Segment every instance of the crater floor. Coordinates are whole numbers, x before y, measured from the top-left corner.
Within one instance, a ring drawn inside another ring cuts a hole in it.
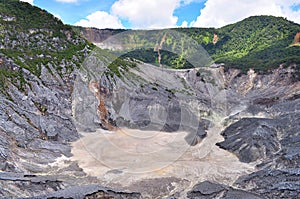
[[[224,139],[220,134],[221,130],[221,126],[215,125],[208,130],[208,136],[199,144],[195,146],[190,146],[184,139],[188,133],[184,132],[171,133],[156,131],[143,131],[135,129],[119,129],[113,132],[106,132],[103,130],[99,130],[95,133],[82,133],[83,137],[72,144],[72,160],[77,161],[79,165],[87,174],[97,177],[107,186],[115,186],[129,189],[133,191],[143,192],[143,187],[139,187],[140,182],[151,179],[155,179],[163,188],[164,182],[159,178],[174,178],[174,184],[169,193],[186,190],[190,190],[194,185],[200,181],[211,180],[230,185],[234,183],[239,176],[250,173],[254,171],[254,164],[248,164],[240,162],[238,158],[233,154],[216,146],[216,143]],[[144,195],[152,194],[144,190]],[[133,187],[132,185],[138,185]]]

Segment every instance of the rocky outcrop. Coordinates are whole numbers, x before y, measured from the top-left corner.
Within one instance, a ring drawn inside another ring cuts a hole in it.
[[[241,190],[235,189],[231,187],[216,183],[213,183],[208,181],[204,181],[194,186],[190,192],[188,192],[187,197],[193,199],[214,199],[218,198],[223,199],[231,199],[235,198],[252,199],[260,199],[262,198],[258,195],[248,192]]]
[[[136,128],[146,130],[152,130],[170,132],[183,131],[187,131],[191,133],[187,138],[188,142],[192,145],[198,142],[206,136],[206,131],[210,124],[209,120],[205,119],[201,114],[205,115],[209,115],[209,102],[203,104],[198,101],[197,97],[192,95],[187,97],[179,92],[189,92],[189,89],[196,89],[186,85],[184,78],[178,77],[175,71],[169,70],[165,71],[165,76],[159,76],[160,68],[146,64],[140,64],[135,68],[131,68],[129,74],[123,73],[121,78],[115,75],[111,76],[104,73],[98,80],[94,80],[93,85],[101,85],[101,88],[96,89],[99,94],[97,98],[98,110],[98,114],[101,119],[97,123],[91,124],[91,119],[82,121],[80,117],[76,117],[82,128],[87,130],[98,123],[107,128],[108,124],[119,127]],[[91,89],[90,83],[86,82],[82,79],[76,79],[81,83],[76,83],[75,93],[80,94],[79,96],[75,97],[73,104],[76,104],[74,115],[84,115],[88,118],[93,118],[97,115],[97,110],[84,109],[82,108],[91,102],[86,100],[78,101],[81,94],[86,93]],[[200,92],[205,90],[211,83],[202,82]],[[201,78],[196,76],[196,70],[188,77],[192,79]],[[174,81],[174,84],[170,87],[169,83],[165,81],[166,78]],[[153,75],[157,75],[153,81]],[[211,100],[207,98],[202,100]]]
[[[240,161],[249,163],[255,161],[259,159],[268,158],[272,157],[275,153],[279,151],[280,147],[277,132],[280,124],[276,123],[279,122],[271,119],[257,118],[244,118],[229,126],[222,134],[226,140],[222,142],[216,144],[223,149],[236,153],[235,154],[239,157]]]
[[[262,196],[266,198],[298,198],[300,194],[299,175],[300,175],[299,171],[299,167],[295,169],[264,169],[246,176],[241,177],[236,183],[236,186],[240,187],[240,188],[249,190]]]
[[[110,95],[109,90],[104,87],[103,87],[96,82],[90,82],[89,84],[89,88],[92,93],[94,94],[98,101],[98,105],[97,110],[102,127],[103,128],[111,131],[116,129],[115,124],[114,126],[112,119],[111,121],[110,115],[107,109],[105,104],[106,98]]]
[[[67,198],[82,199],[80,198],[89,199],[95,199],[93,198],[102,199],[106,199],[110,198],[117,199],[124,199],[128,198],[133,199],[139,199],[141,198],[141,194],[132,192],[127,192],[112,190],[108,188],[97,185],[90,184],[92,185],[78,186],[70,187],[63,190],[58,191],[41,196],[35,197],[38,198],[47,198],[51,199],[58,198]]]
[[[299,32],[295,35],[294,40],[293,44],[295,44],[293,45],[299,44],[300,40],[300,32]]]
[[[253,81],[253,88],[247,92],[246,97],[251,102],[246,110],[249,113],[242,118],[240,114],[231,117],[231,124],[222,133],[225,140],[217,144],[220,147],[230,151],[237,155],[241,161],[248,162],[256,162],[259,171],[253,173],[242,177],[235,183],[236,187],[248,190],[267,198],[294,198],[299,196],[298,187],[299,175],[298,170],[300,161],[299,146],[298,142],[299,138],[300,123],[298,122],[299,118],[299,106],[300,102],[298,96],[300,89],[299,83],[295,74],[297,69],[292,72],[292,69],[285,69],[281,67],[273,72],[273,74],[264,76],[258,75]]]
[[[77,185],[100,183],[96,178],[88,177],[77,164],[68,158],[72,155],[70,143],[78,139],[79,135],[72,118],[72,111],[71,96],[77,69],[93,47],[87,41],[75,33],[71,28],[64,25],[58,20],[48,13],[30,5],[30,4],[17,1],[1,1],[1,27],[0,33],[1,37],[0,46],[1,50],[0,57],[0,164],[0,198],[32,198],[42,195],[46,198],[45,194]],[[10,12],[14,10],[13,19],[3,12]],[[34,23],[27,17],[37,16]],[[28,16],[19,15],[18,9],[22,10],[23,14]],[[97,189],[87,194],[95,193],[101,189]]]
[[[106,29],[88,28],[84,28],[78,27],[80,31],[80,34],[88,40],[93,43],[100,43],[104,41],[110,37],[114,35],[122,32],[126,30],[118,29],[120,30],[112,29]]]
[[[215,45],[216,45],[219,39],[218,35],[215,33],[214,32],[213,43]]]

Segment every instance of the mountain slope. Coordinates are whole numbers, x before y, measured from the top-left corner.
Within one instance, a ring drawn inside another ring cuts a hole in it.
[[[286,20],[286,19],[280,17],[264,16],[257,16],[255,17],[251,17],[235,24],[229,25],[219,29],[217,31],[221,38],[214,48],[212,48],[213,56],[217,62],[226,62],[233,66],[241,68],[249,66],[258,69],[265,69],[277,67],[280,64],[285,64],[300,63],[300,59],[296,55],[300,53],[300,48],[294,46],[290,46],[293,42],[294,37],[300,30],[300,25]]]
[[[300,63],[300,59],[298,55],[300,53],[300,49],[298,45],[293,45],[295,35],[300,31],[300,25],[289,21],[281,17],[265,16],[254,16],[239,22],[218,29],[210,28],[179,28],[170,30],[185,34],[199,43],[208,53],[214,62],[220,63],[225,63],[227,68],[238,68],[245,72],[251,67],[258,71],[266,71],[277,67],[281,64],[291,65]],[[166,67],[177,68],[191,68],[190,64],[185,65],[183,60],[181,64],[177,65],[176,59],[183,57],[192,53],[187,49],[181,46],[185,41],[180,40],[172,34],[168,34],[168,30],[159,30],[155,31],[134,31],[128,32],[125,41],[123,45],[129,44],[133,40],[129,38],[134,38],[134,43],[149,46],[148,49],[138,49],[127,56],[139,59],[146,62],[157,64],[157,52],[152,52],[157,40],[162,39],[162,32],[166,32],[166,42],[163,43],[163,49],[174,49],[171,47],[175,45],[183,49],[182,53],[177,54],[177,56],[169,52],[162,52],[166,54],[162,58],[162,62]],[[121,29],[117,31],[113,30],[81,29],[81,34],[94,43],[100,43],[107,39],[111,35],[118,35],[118,33],[124,34]],[[156,40],[151,38],[145,41],[145,37],[153,37],[156,33]],[[95,35],[103,35],[101,37]]]
[[[49,197],[68,198],[105,195],[107,197],[126,197],[139,198],[139,194],[133,194],[121,191],[117,192],[101,186],[90,184],[100,184],[98,180],[87,176],[77,165],[77,163],[68,159],[71,155],[71,147],[69,142],[77,140],[79,136],[72,120],[71,101],[72,88],[76,70],[94,46],[76,34],[72,29],[45,11],[26,3],[13,0],[0,0],[0,125],[0,198],[45,198]],[[49,192],[55,192],[52,197]],[[64,190],[65,186],[69,189]]]
[[[88,46],[88,42],[76,35],[70,26],[66,26],[59,20],[44,10],[42,10],[27,3],[21,3],[17,1],[0,0],[0,19],[1,23],[0,32],[0,42],[1,40],[0,51],[1,55],[12,60],[16,64],[19,66],[18,70],[14,69],[14,70],[4,63],[2,63],[1,72],[0,71],[1,90],[4,91],[6,78],[10,78],[17,88],[24,90],[26,82],[22,73],[22,69],[26,69],[39,78],[42,72],[42,68],[46,68],[51,73],[57,73],[63,79],[68,79],[68,78],[75,68],[79,67],[84,58],[84,53],[80,52]]]

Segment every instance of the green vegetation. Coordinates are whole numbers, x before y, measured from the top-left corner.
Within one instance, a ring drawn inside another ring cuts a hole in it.
[[[184,68],[194,68],[192,64],[186,60],[183,56],[178,55],[172,52],[164,50],[160,50],[161,58],[161,64],[166,67],[169,67],[177,69]],[[125,58],[127,57],[136,59],[146,63],[151,63],[151,64],[159,66],[158,59],[158,52],[154,51],[153,49],[149,49],[141,48],[143,49],[139,49],[131,51],[121,56],[121,57]]]
[[[126,57],[118,56],[109,50],[97,48],[95,48],[92,55],[96,57],[97,59],[97,63],[84,63],[84,67],[83,68],[88,70],[88,66],[89,67],[103,64],[110,70],[105,73],[111,76],[116,75],[121,78],[122,77],[121,72],[122,71],[128,71],[129,68],[132,68],[137,67],[137,62],[131,58]]]
[[[59,19],[55,17],[51,14],[46,11],[34,6],[32,6],[28,3],[23,3],[16,0],[0,0],[0,12],[2,16],[13,17],[15,18],[15,21],[9,21],[10,24],[15,25],[16,31],[21,31],[31,29],[44,29],[53,30],[53,37],[66,37],[60,30],[67,30],[71,31],[72,27],[63,24]]]
[[[300,64],[300,47],[291,45],[297,32],[300,32],[300,25],[289,21],[281,17],[265,16],[254,16],[234,24],[229,25],[218,29],[206,29],[190,28],[180,29],[178,30],[190,36],[205,48],[215,62],[224,63],[228,67],[238,68],[245,72],[250,68],[253,68],[258,71],[264,72],[270,69],[275,68],[284,63],[288,64]],[[212,42],[214,32],[218,35],[218,42],[214,45]],[[209,43],[203,38],[209,36],[210,40]]]
[[[264,16],[258,16],[254,17],[251,17],[235,24],[229,25],[219,29],[216,32],[220,38],[218,42],[214,47],[208,48],[208,51],[216,62],[224,62],[229,67],[234,67],[246,70],[251,67],[258,71],[265,71],[272,68],[278,67],[278,65],[284,63],[291,64],[293,63],[300,64],[300,48],[296,46],[290,47],[297,32],[300,32],[300,25],[286,20],[286,19],[280,17]]]
[[[14,78],[18,75],[17,74],[11,71],[4,69],[1,68],[0,71],[0,92],[4,92],[6,87],[6,79],[9,78]]]
[[[153,46],[159,44],[165,34],[166,36],[162,49],[170,49],[168,50],[160,50],[161,54],[161,62],[165,67],[178,68],[190,68],[195,67],[187,61],[190,55],[196,53],[189,45],[188,39],[195,41],[205,49],[214,62],[219,63],[225,63],[226,67],[240,68],[245,73],[249,68],[253,68],[257,71],[266,72],[270,69],[275,68],[282,64],[288,65],[293,64],[300,64],[300,51],[299,44],[291,45],[297,32],[300,32],[300,25],[287,20],[281,17],[265,16],[250,17],[240,22],[216,29],[212,28],[180,28],[168,30],[138,31],[129,31],[128,35],[124,36],[125,45],[135,44],[134,47],[143,46],[143,48],[139,48],[122,56],[129,57],[137,59],[141,61],[158,65],[158,52],[153,50]],[[177,37],[173,35],[171,31],[179,31],[188,37]],[[196,66],[207,66],[207,61]],[[217,41],[214,45],[214,34],[217,34]]]
[[[48,109],[47,107],[37,102],[34,102],[34,104],[42,114],[46,114],[46,113]]]
[[[110,70],[111,71],[119,77],[121,77],[120,68],[121,68],[126,71],[128,71],[128,68],[133,68],[137,66],[137,65],[133,60],[129,60],[125,58],[121,57],[118,57],[117,59],[112,62],[112,63],[108,65],[108,67]]]
[[[26,3],[15,0],[0,0],[0,46],[3,46],[0,50],[0,58],[13,60],[13,62],[8,64],[3,62],[0,66],[0,74],[1,92],[3,93],[7,84],[7,80],[22,90],[25,86],[26,82],[23,76],[22,68],[28,70],[33,74],[39,77],[41,74],[43,66],[48,69],[51,74],[56,73],[63,77],[71,73],[75,67],[79,67],[83,61],[85,56],[85,52],[94,48],[94,46],[74,32],[72,27],[64,24],[58,19],[46,11]],[[14,66],[18,70],[11,70]]]

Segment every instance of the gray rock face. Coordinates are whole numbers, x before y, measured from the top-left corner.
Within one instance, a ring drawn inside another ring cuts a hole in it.
[[[226,140],[217,144],[220,148],[230,151],[234,153],[239,157],[240,161],[249,163],[263,158],[271,158],[280,148],[280,144],[278,140],[276,127],[277,125],[276,120],[260,118],[244,118],[229,126],[222,134]]]
[[[299,174],[298,170],[300,165],[299,152],[299,142],[300,122],[299,108],[300,102],[297,95],[300,91],[299,81],[277,76],[276,71],[274,76],[257,77],[256,81],[265,83],[269,81],[268,86],[263,86],[257,87],[254,83],[253,88],[245,96],[253,102],[246,110],[252,117],[238,118],[222,132],[225,140],[217,144],[220,147],[230,151],[237,155],[241,161],[245,162],[260,161],[257,167],[259,171],[253,173],[242,177],[234,185],[258,194],[266,198],[299,198]],[[259,118],[254,116],[261,114]]]
[[[241,177],[235,184],[241,188],[245,188],[249,189],[253,192],[257,193],[267,198],[299,198],[300,194],[300,185],[299,180],[300,172],[299,167],[295,169],[279,169],[281,170],[273,169],[264,169],[257,172],[253,173],[248,176]]]
[[[196,70],[188,74],[185,72],[179,72],[171,70],[167,71],[163,76],[160,75],[161,71],[157,67],[146,64],[140,64],[135,68],[131,68],[129,73],[122,73],[122,77],[120,77],[102,72],[102,75],[92,81],[98,82],[94,86],[103,91],[95,95],[91,92],[87,82],[82,77],[84,74],[78,76],[76,82],[76,86],[74,91],[75,95],[73,102],[75,111],[75,120],[80,128],[87,131],[94,131],[97,126],[104,126],[107,121],[111,124],[117,127],[122,127],[169,132],[184,131],[191,132],[187,139],[188,143],[195,145],[205,137],[207,129],[210,125],[210,121],[204,117],[209,115],[209,108],[211,104],[207,89],[213,86],[209,83],[201,82],[202,89],[198,92],[206,92],[205,94],[198,97],[194,90],[198,89],[195,85],[191,85],[183,77],[179,77],[179,73],[183,73],[180,75],[189,75],[189,79],[196,79]],[[96,119],[99,111],[102,107],[98,105],[102,103],[105,104],[105,110],[101,111],[107,113],[105,117],[101,119]],[[93,65],[90,70],[91,74],[98,73],[98,71],[93,71]],[[104,64],[100,62],[96,69],[98,70],[99,65],[105,68]],[[82,119],[83,116],[90,119]],[[170,81],[175,81],[172,85]],[[87,67],[91,66],[87,63]]]
[[[299,124],[299,99],[294,101],[288,101],[271,106],[270,110],[275,112],[279,115],[273,121],[276,125],[278,139],[280,146],[280,150],[273,155],[265,159],[262,164],[258,165],[262,170],[253,173],[247,176],[240,177],[236,184],[239,188],[246,188],[251,191],[259,194],[267,198],[297,198],[300,196],[299,189],[299,167],[300,163],[299,132],[300,131]]]
[[[204,196],[216,197],[217,195],[227,189],[223,186],[219,184],[212,183],[208,181],[204,181],[204,182],[198,184],[194,186],[192,190],[189,194],[190,199],[191,198],[193,198],[197,197],[196,195],[198,192],[199,196],[198,196],[199,198],[201,193]]]
[[[234,189],[230,187],[216,183],[213,183],[208,181],[204,181],[194,186],[192,190],[188,192],[187,197],[193,199],[213,199],[217,198],[228,199],[241,199],[239,198],[248,199],[262,199],[258,195],[244,191],[240,190]]]
[[[93,185],[78,186],[70,187],[63,190],[58,191],[42,196],[38,196],[34,198],[69,198],[80,199],[84,198],[89,199],[95,198],[102,199],[110,198],[123,199],[129,198],[136,199],[140,199],[141,195],[138,193],[131,192],[127,192],[112,190],[108,188],[97,185]]]
[[[3,163],[4,161],[2,160],[4,160],[8,157],[9,149],[8,150],[9,145],[8,141],[7,141],[2,132],[0,132],[0,157]]]
[[[70,38],[52,38],[53,31],[47,28],[31,30],[16,29],[14,23],[6,23],[1,21],[5,38],[0,44],[3,50],[0,54],[1,81],[0,104],[0,198],[18,198],[31,197],[47,193],[86,181],[93,182],[77,165],[66,158],[71,156],[71,147],[69,143],[78,139],[79,135],[72,120],[71,101],[71,96],[75,70],[81,59],[89,52],[87,42],[78,36],[69,34]],[[81,52],[74,52],[73,58],[59,58],[53,51],[62,53],[70,46],[77,46]],[[44,54],[36,54],[28,56],[27,48],[42,52],[48,51]],[[15,57],[6,52],[10,50],[15,53],[22,52],[22,56]],[[16,75],[8,77],[3,80],[3,71]],[[16,37],[13,42],[9,37]],[[67,34],[62,29],[62,35]],[[62,162],[55,162],[60,158]],[[37,61],[32,64],[30,60]]]

